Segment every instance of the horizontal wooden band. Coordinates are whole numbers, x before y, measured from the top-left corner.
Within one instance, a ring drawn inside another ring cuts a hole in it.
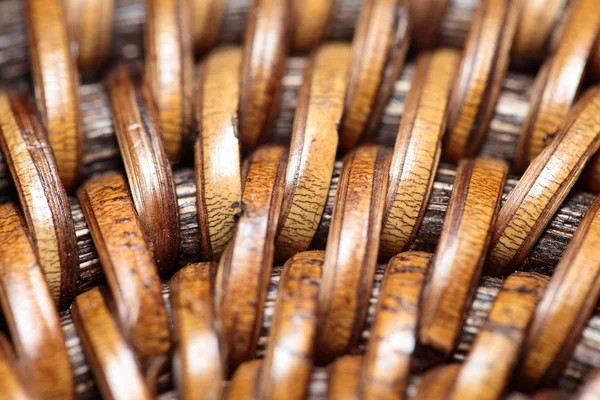
[[[161,294],[160,280],[152,252],[148,248],[129,193],[124,177],[117,173],[110,173],[86,181],[78,191],[78,197],[100,260],[112,298],[114,299],[117,317],[125,337],[133,346],[138,356],[145,374],[166,360],[165,355],[171,347],[171,339],[166,310]]]
[[[464,322],[465,312],[472,300],[476,283],[480,278],[499,206],[508,169],[508,165],[504,161],[482,158],[462,160],[459,164],[442,231],[423,292],[420,305],[421,309],[419,336],[421,344],[440,354],[445,358],[452,354]]]
[[[60,178],[68,191],[73,190],[78,181],[83,153],[83,130],[82,132],[79,92],[79,77],[75,61],[71,53],[65,12],[62,0],[25,0],[32,72],[37,102],[59,170]]]
[[[294,121],[286,173],[284,196],[276,245],[277,259],[286,260],[297,252],[307,250],[316,232],[326,202],[338,144],[338,128],[342,113],[350,55],[350,47],[345,44],[324,44],[314,53],[304,75],[304,82],[299,95],[299,102]]]
[[[349,351],[357,344],[359,338],[358,334],[364,324],[368,303],[364,294],[370,292],[375,271],[387,181],[390,158],[389,151],[379,146],[367,145],[358,148],[345,157],[338,184],[334,209],[327,242],[321,287],[319,294],[319,327],[317,337],[317,354],[321,361],[328,361]]]
[[[90,363],[91,369],[100,391],[105,398],[120,399],[152,399],[153,395],[145,382],[138,362],[132,350],[123,336],[117,323],[113,317],[106,301],[103,288],[97,287],[77,297],[71,309],[71,314],[77,328],[83,349]]]
[[[3,152],[19,197],[25,219],[38,259],[55,302],[62,310],[69,306],[76,292],[75,287],[79,274],[75,231],[68,199],[64,188],[59,179],[57,166],[45,132],[38,118],[34,107],[24,96],[16,94],[0,94],[0,146]]]
[[[140,224],[152,251],[161,275],[168,276],[172,273],[179,245],[179,218],[172,170],[166,155],[160,133],[158,113],[149,87],[144,76],[139,76],[135,70],[122,63],[109,73],[106,83],[111,103],[113,120],[116,135],[123,160],[134,205],[138,215]]]
[[[144,34],[145,67],[147,80],[152,90],[159,113],[159,117],[165,149],[170,161],[176,164],[189,150],[189,146],[193,141],[192,127],[193,115],[193,47],[190,24],[192,23],[187,6],[189,2],[185,0],[146,0],[146,16]]]
[[[445,114],[450,88],[455,77],[456,69],[460,59],[458,54],[455,50],[441,49],[434,52],[421,55],[417,62],[416,72],[406,102],[404,112],[396,140],[390,168],[388,191],[381,235],[380,256],[389,257],[407,249],[412,243],[420,226],[427,204],[440,157],[441,147],[441,140],[446,128]]]
[[[216,328],[217,320],[214,308],[214,279],[216,275],[217,264],[207,262],[187,265],[176,273],[171,280],[171,304],[174,336],[174,340],[176,344],[173,369],[175,381],[182,399],[188,400],[201,398],[220,399],[222,390],[222,382],[225,376],[225,353]]]
[[[32,389],[43,398],[54,398],[75,399],[75,381],[57,311],[32,247],[16,207],[11,202],[0,205],[0,243],[4,244],[0,248],[0,304],[20,361],[27,371]]]

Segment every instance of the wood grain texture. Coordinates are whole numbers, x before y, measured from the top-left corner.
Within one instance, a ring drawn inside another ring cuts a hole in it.
[[[292,24],[293,0],[252,0],[252,5],[249,13],[243,48],[244,52],[242,64],[239,110],[239,132],[244,151],[248,152],[254,149],[258,144],[266,141],[270,135],[278,105],[285,62],[289,51],[289,41]]]
[[[144,76],[139,76],[135,70],[122,63],[109,73],[106,81],[112,109],[113,122],[133,201],[143,232],[154,255],[159,272],[164,276],[171,276],[179,246],[179,218],[173,177],[171,167],[167,159],[160,133],[158,113],[149,87]]]
[[[230,366],[234,367],[253,356],[257,344],[263,315],[269,275],[273,264],[275,238],[283,194],[283,178],[287,153],[286,149],[280,146],[262,146],[246,162],[244,168],[244,190],[242,200],[242,213],[238,219],[234,236],[221,258],[218,271],[216,287],[216,308],[222,322],[222,333],[227,351]]]
[[[97,287],[78,296],[72,306],[71,313],[81,340],[82,346],[101,394],[104,398],[117,399],[152,399],[152,394],[145,382],[138,362],[133,351],[123,336],[118,325],[111,312],[102,287]]]
[[[465,317],[465,312],[472,300],[476,283],[480,278],[497,214],[509,165],[500,160],[484,158],[463,159],[459,163],[453,189],[441,234],[422,295],[420,307],[421,311],[419,334],[420,344],[446,358],[453,352]]]
[[[206,52],[212,48],[218,41],[223,22],[224,17],[227,7],[227,0],[189,0],[191,17],[191,29],[194,47],[196,52],[201,54]]]
[[[113,36],[113,19],[115,4],[115,0],[67,0],[64,2],[70,36],[77,45],[77,59],[80,70],[84,72],[89,71],[97,72],[106,63],[110,55]]]
[[[600,4],[595,0],[574,0],[569,4],[569,9],[562,26],[560,40],[555,50],[540,70],[536,78],[530,100],[529,113],[522,127],[516,153],[514,163],[517,169],[524,170],[529,164],[547,145],[566,116],[573,103],[584,76],[585,69],[596,38],[600,29]]]
[[[352,44],[352,54],[342,121],[340,128],[340,146],[347,151],[354,148],[364,136],[372,137],[379,126],[382,114],[404,62],[409,43],[410,31],[408,10],[403,1],[397,0],[366,0],[363,4]]]
[[[242,59],[242,48],[232,46],[224,46],[213,50],[201,64],[198,71],[198,88],[196,98],[196,120],[198,131],[194,151],[195,180],[197,188],[198,222],[200,229],[202,252],[206,258],[217,260],[233,236],[236,218],[242,212],[241,205],[242,192],[241,161],[237,111],[239,98],[240,70]]]
[[[317,337],[317,355],[321,361],[331,360],[351,350],[357,343],[359,338],[358,334],[365,320],[368,303],[365,294],[370,292],[376,265],[382,219],[390,158],[390,152],[380,146],[366,145],[358,148],[345,157],[337,188],[336,199],[327,242],[321,287],[319,293],[319,325]]]
[[[440,31],[443,19],[451,2],[448,0],[414,0],[408,2],[410,9],[410,13],[411,23],[413,27],[413,32],[412,44],[419,49],[426,49],[434,46],[439,42]]]
[[[359,400],[359,394],[360,370],[363,360],[363,356],[346,356],[340,358],[333,363],[329,368],[327,387],[327,400],[334,400],[341,399],[350,400]]]
[[[25,4],[32,72],[37,102],[47,131],[49,141],[55,156],[62,182],[68,191],[74,189],[79,177],[83,148],[83,136],[79,103],[79,77],[74,57],[71,53],[66,16],[62,0],[26,0]]]
[[[176,163],[189,152],[189,146],[193,141],[192,125],[193,117],[193,49],[189,0],[146,0],[146,18],[144,34],[145,48],[145,62],[146,76],[158,108],[160,123],[165,149],[169,159],[172,163]]]
[[[394,399],[401,399],[406,398],[406,390],[408,386],[412,359],[416,346],[417,339],[418,309],[422,289],[426,274],[431,258],[431,254],[422,252],[406,252],[397,255],[390,260],[387,266],[381,286],[377,307],[369,335],[369,341],[366,347],[362,368],[360,392],[361,398]]]
[[[62,309],[68,307],[75,294],[75,287],[78,277],[77,243],[67,195],[58,175],[58,169],[45,132],[32,105],[23,95],[14,94],[0,94],[0,144],[18,194],[26,222],[38,259],[55,302]]]
[[[455,50],[441,49],[434,52],[422,54],[418,59],[416,70],[406,102],[404,112],[396,140],[390,168],[388,189],[381,236],[380,256],[389,257],[407,249],[412,243],[421,223],[429,197],[440,157],[442,137],[446,129],[446,121],[445,116],[448,98],[460,58]]]
[[[284,400],[305,399],[314,359],[315,338],[317,327],[318,292],[324,257],[324,251],[309,251],[296,254],[285,264],[282,271],[265,354],[261,368],[258,390],[259,395],[263,398]]]
[[[469,157],[477,154],[487,133],[500,91],[500,87],[508,67],[510,50],[518,21],[522,2],[518,0],[482,0],[472,22],[459,71],[449,101],[447,135],[445,139],[444,157],[454,162],[463,157]]]
[[[333,16],[335,0],[294,0],[294,32],[292,42],[293,49],[298,52],[307,52],[316,48],[323,39],[328,30],[328,26]]]
[[[171,280],[171,302],[175,349],[173,373],[181,398],[186,400],[199,399],[216,400],[221,398],[222,388],[222,382],[225,376],[225,353],[217,329],[217,318],[214,308],[214,282],[217,264],[206,262],[187,265],[176,273]]]
[[[520,65],[525,65],[541,61],[547,54],[553,33],[564,12],[566,6],[570,0],[528,0],[523,2],[523,6],[521,16],[517,28],[511,53],[513,59],[513,63]]]
[[[5,400],[36,400],[40,398],[31,388],[27,383],[27,376],[22,366],[20,365],[12,347],[5,336],[1,333],[0,338],[0,384],[2,388],[2,393],[0,393],[0,399]]]
[[[600,245],[600,198],[597,198],[592,204],[584,217],[552,277],[536,311],[531,330],[526,342],[523,358],[517,377],[519,386],[529,391],[540,385],[548,386],[555,380],[567,361],[586,323],[594,310],[600,294],[600,286],[598,279],[600,272],[600,263],[597,256],[597,250]]]
[[[225,398],[229,400],[254,400],[257,398],[256,393],[256,386],[259,375],[262,362],[261,360],[252,360],[242,363],[236,370],[232,378],[227,392]]]
[[[4,317],[12,338],[19,361],[27,372],[30,386],[43,399],[59,398],[64,399],[75,399],[74,375],[69,360],[63,334],[61,330],[57,310],[16,207],[13,203],[6,203],[0,206],[0,243],[4,243],[0,248],[0,303]]]
[[[459,400],[466,399],[497,399],[502,397],[508,386],[528,331],[533,314],[538,301],[542,295],[548,280],[546,276],[533,273],[524,273],[518,272],[508,276],[504,282],[500,291],[493,303],[487,319],[480,330],[470,351],[461,368],[449,398]]]
[[[323,45],[314,53],[304,75],[304,82],[299,94],[298,107],[295,115],[285,180],[285,188],[276,246],[278,259],[285,260],[298,252],[307,250],[317,230],[326,202],[338,144],[338,128],[342,113],[350,55],[350,46],[340,43]]]
[[[413,400],[441,400],[446,399],[460,371],[460,364],[445,364],[431,369],[427,371],[421,376],[421,380],[417,386],[415,395],[413,396]]]
[[[171,336],[168,324],[166,311],[161,294],[160,279],[152,253],[148,248],[123,175],[116,173],[111,173],[87,180],[78,191],[78,197],[101,263],[111,295],[114,300],[118,320],[124,336],[133,346],[139,358],[144,373],[150,375],[166,361],[165,356],[171,346]]]
[[[491,250],[486,263],[486,273],[496,275],[512,271],[522,262],[540,236],[548,223],[575,183],[588,160],[600,148],[600,87],[594,87],[587,91],[571,111],[557,132],[556,138],[529,166],[508,198],[500,211],[492,239]]]

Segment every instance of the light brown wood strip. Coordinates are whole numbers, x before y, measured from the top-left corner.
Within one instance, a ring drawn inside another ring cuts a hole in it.
[[[218,42],[226,8],[227,0],[190,0],[191,30],[196,53],[205,53]]]
[[[350,400],[359,400],[359,394],[360,370],[363,360],[363,356],[345,356],[335,361],[329,368],[329,372],[327,390],[327,400],[334,400],[341,399]]]
[[[27,380],[28,377],[22,367],[18,362],[17,358],[11,345],[3,334],[0,334],[0,384],[2,388],[0,395],[0,400],[37,400],[40,398],[31,388]]]
[[[440,38],[440,31],[443,19],[447,12],[448,8],[452,1],[448,0],[419,0],[417,1],[409,1],[410,11],[410,16],[414,34],[412,41],[416,48],[421,49],[431,48],[437,44]]]
[[[259,378],[260,368],[262,364],[262,360],[253,360],[242,363],[236,370],[231,380],[230,385],[225,398],[229,400],[253,400],[257,399],[256,392],[256,385]]]
[[[417,386],[416,392],[413,398],[415,400],[445,400],[447,397],[460,371],[460,364],[447,364],[445,365],[441,365],[427,371],[421,376],[421,380]]]
[[[294,0],[294,32],[292,45],[295,51],[300,52],[307,52],[316,48],[326,35],[333,16],[335,0]],[[335,62],[335,58],[329,61]]]

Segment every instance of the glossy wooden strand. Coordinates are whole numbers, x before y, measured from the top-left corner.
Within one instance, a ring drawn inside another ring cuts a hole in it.
[[[198,221],[203,256],[208,259],[217,259],[233,236],[236,218],[242,213],[241,203],[242,193],[241,162],[237,112],[239,96],[240,72],[242,57],[242,49],[238,47],[228,46],[214,49],[201,64],[198,73],[198,86],[195,111],[198,130],[194,151],[195,179],[197,189]]]
[[[260,398],[290,400],[306,398],[314,356],[315,338],[317,326],[318,293],[324,255],[323,251],[308,251],[297,254],[287,261],[281,274],[275,307],[270,328],[266,352],[260,374],[258,391]]]
[[[25,372],[19,363],[11,345],[3,334],[0,334],[0,384],[2,388],[0,395],[0,400],[38,400],[40,397],[31,388],[28,384]]]
[[[403,65],[409,43],[410,28],[407,8],[402,0],[366,0],[362,6],[352,45],[352,55],[343,115],[340,128],[340,146],[345,150],[354,149],[363,136],[372,137],[379,126],[381,117],[392,91],[395,82]]]
[[[501,290],[494,301],[486,321],[479,332],[471,349],[461,368],[449,398],[459,400],[475,399],[480,400],[501,398],[509,383],[519,356],[524,341],[537,303],[545,288],[548,278],[539,274],[518,272],[509,276],[504,282]]]
[[[260,143],[268,139],[278,105],[285,62],[289,47],[289,40],[292,22],[292,0],[253,0],[249,14],[244,42],[244,54],[242,64],[242,72],[239,107],[239,132],[244,151],[251,151]]]
[[[230,366],[234,367],[253,356],[257,343],[263,315],[269,275],[273,264],[275,238],[283,194],[283,178],[287,153],[282,146],[262,146],[246,162],[245,167],[244,190],[242,200],[242,213],[239,217],[233,239],[221,257],[217,278],[216,291],[216,308],[221,320],[223,334],[229,359]]]
[[[584,73],[595,39],[600,31],[600,4],[595,0],[572,0],[561,34],[560,41],[552,56],[541,69],[536,80],[530,101],[529,113],[522,127],[514,163],[518,169],[524,170],[527,166],[546,146],[570,109],[583,79]]]
[[[79,68],[83,71],[96,71],[104,65],[110,56],[113,32],[113,17],[115,5],[115,0],[65,0],[65,6],[70,36],[72,40],[76,42],[77,46],[77,59]]]
[[[0,206],[0,244],[0,303],[20,362],[27,372],[32,388],[44,399],[58,398],[65,399],[75,399],[74,378],[56,308],[24,227],[14,204],[6,203]]]
[[[366,295],[371,289],[376,265],[385,196],[390,158],[390,153],[385,149],[377,146],[369,145],[360,147],[346,156],[339,179],[331,225],[328,237],[321,285],[319,293],[319,325],[317,337],[317,353],[320,361],[327,361],[339,356],[350,350],[357,344],[367,311],[368,301]]]
[[[327,399],[332,400],[342,399],[347,400],[359,400],[359,395],[360,371],[363,360],[363,356],[345,356],[335,361],[329,368]]]
[[[455,162],[462,158],[476,155],[488,130],[494,108],[498,99],[501,84],[509,64],[509,55],[519,16],[522,2],[518,0],[482,0],[473,20],[463,54],[462,62],[450,98],[448,108],[448,131],[445,140],[444,157]]]
[[[57,166],[45,132],[31,103],[23,95],[13,94],[0,94],[0,145],[7,162],[20,199],[27,227],[51,293],[57,305],[62,309],[68,307],[74,296],[76,283],[79,275],[76,240],[72,217],[66,192],[58,177]]]
[[[342,113],[350,55],[350,46],[343,44],[325,44],[315,52],[306,70],[295,117],[286,172],[284,197],[276,245],[278,259],[285,260],[297,252],[307,250],[317,230],[327,199],[338,143],[338,127]]]
[[[335,0],[294,0],[294,33],[292,45],[295,51],[302,52],[307,52],[317,47],[326,34],[333,15]]]
[[[416,235],[426,209],[440,156],[442,136],[445,132],[445,116],[448,98],[460,58],[455,50],[441,49],[434,52],[421,55],[417,63],[417,71],[411,85],[395,144],[389,175],[389,185],[381,235],[380,256],[388,257],[405,250],[410,246]]]
[[[258,398],[256,394],[256,387],[259,376],[262,360],[253,360],[242,363],[236,370],[232,378],[227,392],[225,398],[228,400],[255,400]]]
[[[78,296],[73,304],[71,311],[86,356],[89,361],[93,375],[103,398],[112,399],[152,399],[153,395],[145,382],[136,357],[123,336],[118,325],[112,315],[101,287],[97,287]]]
[[[550,385],[561,371],[572,352],[576,343],[600,296],[600,263],[597,256],[597,252],[600,245],[600,198],[597,198],[590,207],[569,244],[547,287],[534,316],[530,333],[526,342],[521,365],[517,377],[518,384],[523,389],[530,391],[540,385]]]
[[[462,160],[459,164],[453,189],[441,234],[421,298],[421,318],[419,330],[420,343],[445,358],[451,354],[455,347],[468,308],[474,295],[475,283],[479,281],[496,218],[508,169],[508,165],[504,161],[484,158]]]
[[[369,340],[365,353],[361,376],[361,398],[394,399],[402,399],[406,396],[405,392],[409,382],[411,362],[417,339],[418,305],[428,265],[431,259],[431,254],[420,252],[406,252],[397,255],[390,260],[387,266],[380,291],[375,318],[369,334]]]
[[[459,364],[446,364],[430,369],[423,374],[417,387],[413,400],[442,400],[446,399],[460,371],[461,365]]]
[[[60,178],[68,191],[73,190],[78,180],[83,150],[83,135],[79,103],[79,78],[74,59],[71,53],[66,18],[62,0],[25,0],[32,72],[37,102],[59,170]]]
[[[100,260],[116,309],[118,319],[125,337],[133,346],[139,358],[144,372],[151,373],[165,360],[165,355],[171,346],[171,338],[165,306],[161,294],[160,278],[151,252],[148,248],[123,176],[117,173],[111,173],[88,180],[78,191],[78,197]]]
[[[227,0],[190,0],[191,25],[191,29],[194,46],[197,53],[205,53],[218,42],[219,36],[222,26],[227,4]]]
[[[550,41],[557,24],[560,19],[569,0],[528,0],[523,2],[523,7],[520,19],[517,28],[511,53],[513,59],[520,65],[524,65],[528,63],[540,61],[547,54]]]
[[[140,77],[126,65],[122,64],[111,71],[107,79],[107,86],[111,104],[115,132],[124,164],[134,205],[144,234],[152,251],[161,275],[168,276],[172,273],[179,246],[179,218],[172,169],[167,159],[160,134],[158,113],[149,87],[144,76]]]
[[[193,113],[193,51],[192,36],[190,28],[191,20],[189,5],[189,0],[145,0],[146,8],[146,17],[144,35],[145,39],[146,69],[146,75],[157,105],[165,150],[171,163],[177,163],[189,150],[189,146],[193,141],[192,127]]]
[[[589,62],[589,72],[592,77],[596,82],[600,81],[600,38],[596,42],[596,43]]]
[[[413,27],[412,43],[416,48],[421,49],[430,48],[438,44],[441,25],[445,14],[451,2],[450,0],[412,0],[408,2],[410,9],[410,13],[411,23]]]
[[[225,355],[221,345],[217,330],[217,317],[214,310],[214,281],[217,265],[213,263],[199,263],[187,265],[176,273],[171,280],[171,302],[175,344],[174,372],[175,380],[181,398],[186,400],[199,399],[221,399],[222,383],[225,376]]]
[[[523,260],[538,239],[548,223],[575,183],[587,161],[600,148],[600,87],[595,87],[588,90],[571,111],[557,132],[556,138],[530,165],[508,197],[499,214],[497,223],[492,237],[491,250],[486,263],[486,273],[495,275],[504,274],[514,270]]]

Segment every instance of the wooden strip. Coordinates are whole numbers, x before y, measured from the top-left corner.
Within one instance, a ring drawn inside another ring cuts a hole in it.
[[[117,316],[125,337],[133,346],[140,360],[143,371],[150,373],[166,360],[165,356],[171,347],[170,334],[165,306],[162,299],[160,281],[152,253],[148,248],[123,176],[117,173],[111,173],[88,180],[78,191],[78,197],[99,257],[116,308]]]
[[[83,150],[83,135],[79,102],[79,77],[74,60],[71,54],[67,24],[62,0],[26,0],[25,4],[32,72],[37,102],[59,170],[60,178],[68,191],[73,190],[78,180]]]
[[[0,244],[0,304],[20,362],[27,372],[33,390],[45,399],[55,398],[68,399],[75,399],[74,378],[56,308],[26,232],[14,203],[0,204]]]
[[[522,1],[517,0],[483,0],[480,5],[471,25],[461,64],[450,98],[448,108],[448,127],[444,155],[448,160],[457,161],[462,158],[476,155],[488,130],[493,112],[509,62],[509,55],[519,16]]]
[[[37,117],[37,113],[31,103],[24,96],[16,94],[0,94],[0,144],[18,193],[25,219],[38,259],[55,302],[62,309],[68,308],[75,294],[75,288],[79,274],[76,237],[67,195],[58,175],[57,166],[44,129]]]
[[[132,350],[124,339],[104,297],[102,288],[97,287],[77,297],[71,309],[71,314],[77,328],[85,354],[89,361],[94,378],[103,397],[113,399],[149,399],[153,398],[152,394],[144,381],[140,367]]]
[[[567,114],[573,103],[584,76],[585,69],[596,38],[600,29],[600,4],[595,0],[572,0],[561,33],[560,41],[556,49],[540,71],[535,81],[529,104],[529,113],[521,129],[514,162],[517,169],[524,170],[529,164],[546,146]]]
[[[277,146],[262,146],[246,162],[244,169],[244,191],[242,199],[242,213],[239,217],[233,239],[221,257],[216,286],[216,307],[221,320],[223,337],[226,345],[230,366],[234,367],[253,356],[258,341],[266,296],[269,276],[273,263],[275,238],[283,194],[283,177],[287,153],[284,147]]]
[[[399,0],[366,0],[361,9],[360,15],[352,45],[352,54],[343,117],[340,128],[340,144],[343,149],[348,151],[356,147],[363,136],[372,137],[379,126],[381,117],[391,94],[393,87],[403,65],[409,44],[410,27],[408,11],[403,1]]]
[[[237,369],[231,380],[229,388],[225,398],[229,400],[253,400],[257,399],[256,392],[256,383],[259,378],[260,368],[262,364],[262,360],[253,360],[242,363]]]
[[[537,241],[548,223],[577,180],[588,160],[600,148],[600,87],[595,87],[588,90],[571,111],[557,132],[556,138],[530,165],[508,197],[499,214],[492,238],[491,251],[486,264],[486,273],[495,275],[504,274],[514,270],[523,260]]]
[[[278,259],[286,260],[296,253],[307,250],[317,230],[326,202],[338,144],[337,130],[342,112],[350,54],[350,48],[347,44],[324,44],[314,53],[306,70],[294,122],[286,173],[284,197],[276,245]]]
[[[412,42],[416,48],[421,49],[431,48],[437,44],[440,38],[440,29],[445,15],[451,2],[450,0],[419,0],[419,1],[409,1],[410,11],[410,16],[414,34]]]
[[[226,10],[226,6],[227,0],[190,0],[191,25],[191,29],[194,46],[196,52],[201,54],[206,52],[218,42],[219,38],[219,34],[222,28],[223,21]]]
[[[65,0],[65,7],[70,36],[77,44],[77,59],[79,68],[83,71],[98,71],[105,64],[109,57],[112,43],[113,29],[113,17],[115,5],[115,0]]]
[[[323,361],[331,360],[349,351],[357,344],[367,312],[368,300],[366,296],[371,290],[377,259],[387,180],[390,158],[390,153],[382,147],[370,145],[360,147],[345,157],[339,180],[332,220],[327,243],[323,272],[322,283],[319,294],[319,327],[317,337],[317,355]]]
[[[363,360],[363,356],[345,356],[335,361],[329,368],[329,374],[327,388],[327,400],[334,400],[343,399],[346,400],[359,400],[359,395],[360,371]]]
[[[419,336],[421,344],[446,358],[452,354],[464,322],[465,312],[470,305],[478,281],[480,277],[496,218],[508,169],[508,165],[504,161],[482,158],[462,160],[459,164],[453,189],[441,234],[422,295],[420,308],[422,312],[419,331]]]
[[[405,108],[396,140],[389,175],[389,185],[381,235],[380,256],[389,257],[407,249],[412,243],[416,235],[426,209],[440,157],[441,140],[446,128],[445,113],[450,90],[460,58],[455,50],[441,49],[434,52],[421,54],[417,62],[417,70],[406,101]]]
[[[293,47],[295,51],[302,52],[307,52],[316,48],[325,36],[330,25],[334,10],[334,0],[294,0],[294,26]],[[329,61],[336,62],[335,58]]]
[[[423,374],[417,388],[416,393],[413,398],[413,400],[439,400],[446,399],[460,371],[460,364],[444,364],[429,370]]]
[[[547,385],[553,383],[569,358],[586,323],[594,310],[600,294],[600,261],[596,255],[600,244],[600,198],[597,198],[590,207],[572,239],[563,257],[557,267],[536,311],[532,324],[531,331],[526,342],[523,359],[517,376],[520,387],[529,391],[540,385]]]
[[[0,399],[5,400],[36,400],[40,397],[32,390],[27,381],[27,376],[21,365],[19,365],[18,361],[10,344],[4,335],[0,333],[0,387],[2,387],[0,394]]]
[[[192,128],[193,112],[193,48],[189,4],[189,0],[146,0],[146,16],[144,33],[146,58],[145,63],[146,75],[158,107],[160,124],[166,152],[170,161],[176,164],[189,150],[189,146],[193,140]]]
[[[318,293],[324,255],[323,251],[309,251],[297,254],[287,261],[283,268],[280,278],[279,287],[269,333],[266,352],[261,370],[259,384],[259,395],[265,398],[289,400],[306,398],[314,357],[315,338],[317,325]]]
[[[490,312],[486,321],[476,337],[473,346],[461,368],[449,398],[458,400],[467,399],[500,399],[507,388],[513,373],[537,303],[549,279],[545,276],[533,273],[525,273],[517,272],[509,276],[504,282],[500,292],[494,301]]]
[[[217,267],[216,263],[199,263],[187,265],[176,273],[171,280],[171,301],[175,348],[173,374],[181,398],[186,400],[199,399],[221,399],[222,385],[225,375],[226,356],[217,331],[217,317],[214,310],[214,280]]]
[[[122,63],[110,73],[107,79],[107,87],[111,103],[114,126],[125,168],[134,205],[138,215],[140,224],[152,250],[161,275],[168,276],[172,273],[179,246],[179,218],[172,169],[167,159],[160,134],[158,113],[149,87],[144,76],[136,76],[137,72]]]
[[[409,383],[411,363],[417,340],[418,305],[428,265],[431,259],[431,254],[420,252],[405,252],[397,255],[390,260],[386,269],[381,288],[374,321],[370,331],[368,344],[365,353],[361,376],[361,398],[394,399],[401,399],[405,397],[405,392]]]
[[[239,119],[240,135],[244,151],[251,151],[260,143],[267,140],[273,123],[278,105],[285,62],[288,53],[292,19],[292,0],[252,0],[244,42],[244,55],[242,65],[242,73],[239,108]]]
[[[198,87],[196,101],[196,116],[198,131],[194,152],[195,178],[197,189],[198,221],[203,256],[208,259],[218,259],[222,252],[233,236],[236,218],[241,214],[242,183],[240,166],[241,162],[237,112],[239,95],[240,69],[242,58],[242,49],[238,47],[228,46],[214,49],[200,65],[198,75]]]

